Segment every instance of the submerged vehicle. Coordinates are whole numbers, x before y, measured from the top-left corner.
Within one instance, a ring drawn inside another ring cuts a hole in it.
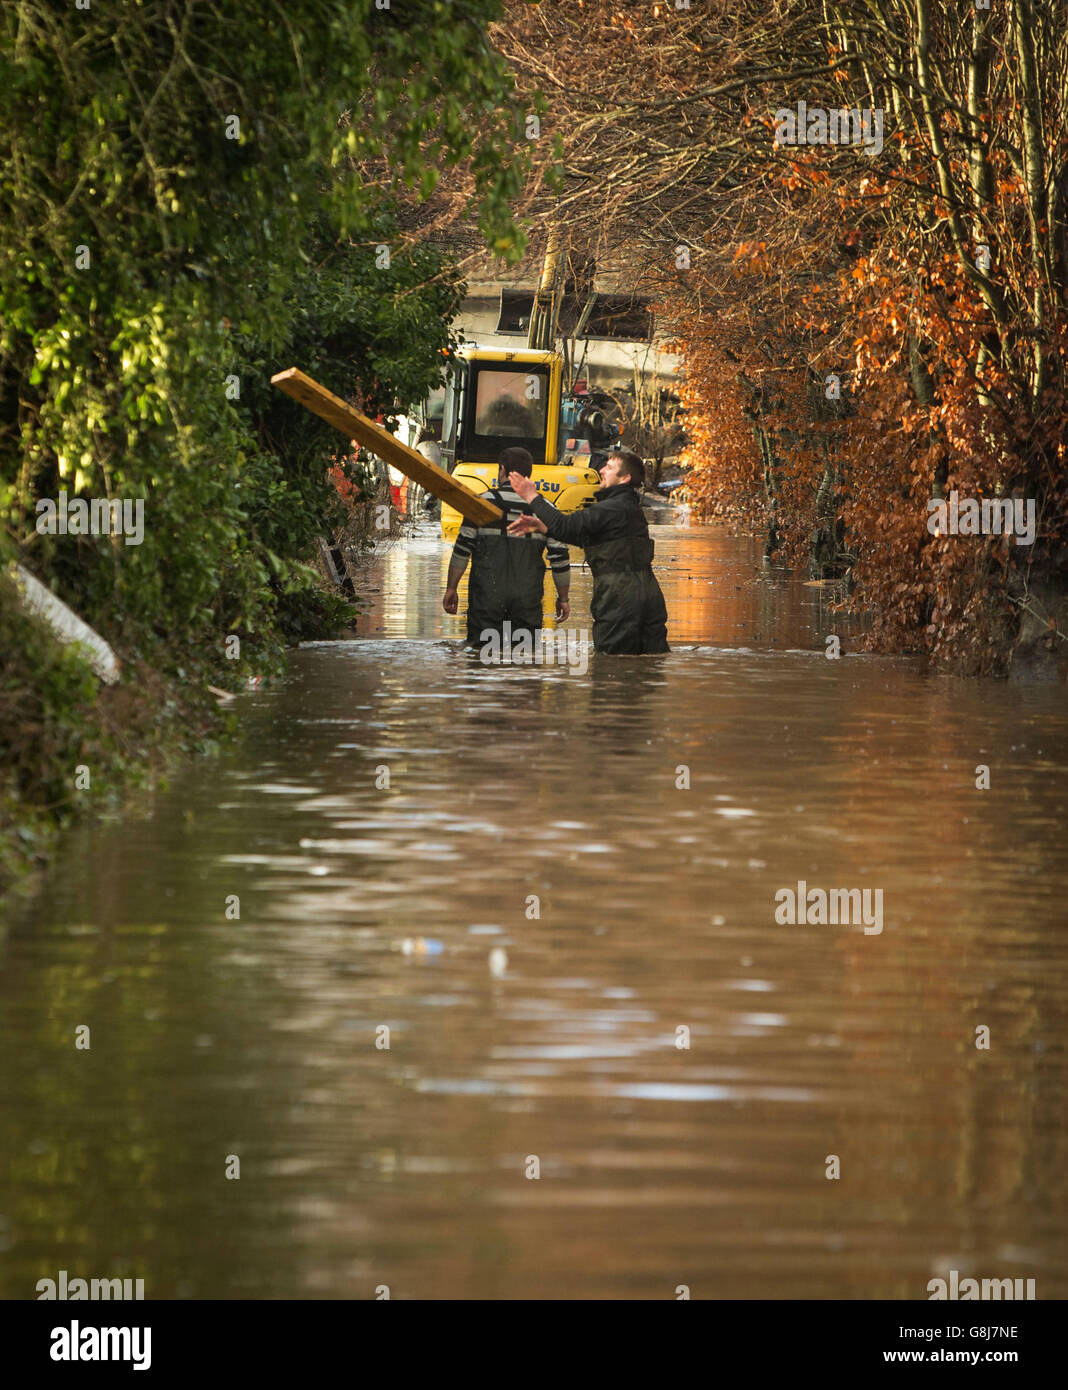
[[[508,349],[467,344],[452,359],[446,388],[440,445],[442,465],[476,494],[497,486],[499,454],[509,446],[526,448],[535,460],[532,477],[539,490],[561,511],[572,512],[592,503],[601,482],[588,454],[561,451],[561,399],[563,358],[556,350]],[[462,522],[458,511],[442,505],[442,534],[453,539]]]
[[[619,405],[607,392],[587,389],[586,379],[567,369],[571,389],[565,390],[566,351],[558,343],[562,312],[568,336],[587,341],[592,337],[637,342],[651,341],[652,315],[633,295],[594,294],[591,283],[580,293],[566,286],[561,236],[551,233],[538,286],[533,290],[502,290],[498,333],[510,335],[527,330],[526,348],[480,342],[464,343],[449,357],[445,385],[431,394],[418,415],[407,422],[411,447],[433,451],[434,460],[477,495],[496,487],[501,453],[508,447],[523,447],[533,456],[533,483],[561,512],[570,513],[591,505],[600,486],[599,470],[609,450],[620,442]],[[413,486],[407,489],[408,516],[425,516],[439,505]],[[461,515],[446,504],[439,506],[443,536],[453,540],[461,525]]]
[[[506,448],[516,446],[528,449],[534,460],[532,478],[539,490],[560,510],[569,513],[591,504],[601,481],[590,460],[578,452],[562,456],[561,441],[564,357],[555,345],[562,297],[562,256],[559,238],[552,236],[546,251],[540,281],[530,303],[527,348],[517,349],[466,343],[452,359],[446,386],[440,445],[443,466],[477,494],[497,485],[499,455]],[[456,510],[443,505],[441,512],[442,533],[451,539],[462,522]]]

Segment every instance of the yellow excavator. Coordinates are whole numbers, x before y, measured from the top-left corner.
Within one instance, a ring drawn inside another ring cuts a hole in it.
[[[582,454],[562,456],[560,435],[564,360],[555,343],[562,293],[562,255],[558,241],[551,237],[530,314],[527,349],[505,349],[472,343],[463,345],[451,359],[445,392],[440,449],[442,466],[477,495],[497,485],[499,454],[509,446],[527,448],[534,460],[533,479],[539,490],[561,511],[572,512],[591,504],[601,479]],[[453,539],[463,521],[459,513],[443,502],[441,509],[441,526],[444,537]]]

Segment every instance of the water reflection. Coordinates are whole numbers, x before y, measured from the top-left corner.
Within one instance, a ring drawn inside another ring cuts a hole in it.
[[[0,1294],[23,1298],[55,1271],[145,1277],[147,1296],[371,1296],[384,1282],[395,1297],[668,1297],[684,1282],[696,1297],[926,1297],[926,1281],[943,1270],[1036,1278],[1039,1298],[1065,1296],[1065,941],[1063,923],[1066,716],[1058,691],[928,678],[901,661],[823,658],[826,594],[759,569],[759,554],[713,531],[659,537],[676,653],[665,659],[592,659],[587,674],[485,667],[456,645],[462,626],[439,611],[445,552],[431,535],[389,551],[359,639],[300,651],[286,683],[243,698],[241,746],[184,774],[143,813],[78,831],[37,899],[11,917],[0,963],[0,1240]],[[774,893],[797,883],[884,888],[885,930],[774,923]],[[975,790],[976,764],[992,766],[991,792]],[[576,571],[574,626],[589,602]],[[77,1025],[91,1026],[91,1050],[74,1049]],[[225,1179],[227,1155],[241,1157],[241,1181]],[[842,1179],[826,1180],[827,1155],[840,1156]],[[975,1048],[977,1026],[991,1028],[990,1050]]]

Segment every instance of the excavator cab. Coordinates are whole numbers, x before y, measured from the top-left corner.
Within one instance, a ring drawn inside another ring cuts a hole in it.
[[[505,448],[516,446],[527,449],[535,460],[532,477],[540,492],[560,510],[569,513],[591,504],[600,482],[597,472],[580,459],[560,460],[562,357],[558,352],[527,349],[510,350],[467,344],[451,360],[446,385],[440,447],[443,466],[472,491],[479,494],[497,485],[499,456]],[[441,518],[442,534],[453,539],[463,521],[459,513],[443,504]]]

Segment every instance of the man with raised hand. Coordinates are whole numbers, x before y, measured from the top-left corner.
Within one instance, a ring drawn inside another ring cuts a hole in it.
[[[638,493],[645,479],[643,461],[629,449],[613,448],[599,471],[602,485],[592,506],[568,515],[559,512],[538,493],[530,478],[513,472],[508,479],[518,497],[531,505],[531,514],[518,517],[508,528],[510,535],[523,535],[536,531],[546,534],[550,540],[583,547],[593,576],[592,618],[595,651],[618,654],[648,654],[668,652],[666,604],[652,569],[654,546]]]
[[[543,539],[543,535],[509,531],[509,523],[522,516],[528,508],[505,479],[521,478],[537,492],[530,479],[534,460],[526,449],[511,446],[500,454],[498,487],[481,494],[504,512],[501,522],[479,527],[467,522],[461,527],[452,551],[442,604],[445,613],[456,614],[458,607],[458,586],[470,559],[471,571],[468,590],[467,643],[481,646],[491,632],[503,639],[504,623],[510,623],[511,641],[528,631],[532,642],[537,631],[541,629],[546,549],[557,593],[556,618],[560,623],[569,616],[570,555],[565,543]]]

